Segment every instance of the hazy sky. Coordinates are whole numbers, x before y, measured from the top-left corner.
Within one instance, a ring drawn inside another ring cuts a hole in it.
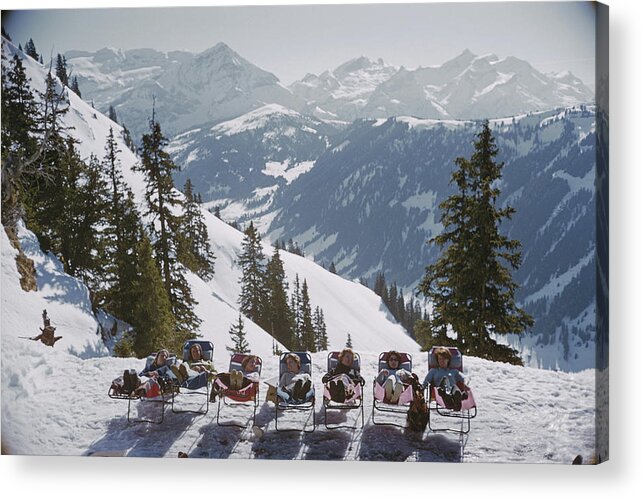
[[[361,55],[409,68],[442,64],[467,48],[477,54],[493,53],[501,57],[512,55],[526,60],[543,72],[570,70],[590,86],[594,85],[595,11],[590,2],[497,3],[455,3],[283,6],[104,9],[25,10],[3,11],[2,24],[14,41],[23,44],[31,37],[45,58],[72,49],[95,50],[108,46],[118,48],[153,48],[163,51],[182,49],[200,52],[222,41],[252,63],[275,74],[286,85],[308,73],[319,73]]]

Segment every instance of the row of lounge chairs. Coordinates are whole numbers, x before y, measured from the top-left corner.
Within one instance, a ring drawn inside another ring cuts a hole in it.
[[[210,402],[216,402],[216,423],[222,426],[246,427],[250,422],[252,426],[256,425],[256,416],[259,403],[260,381],[246,382],[242,388],[233,388],[219,376],[204,388],[192,390],[174,383],[162,383],[159,394],[151,399],[118,391],[111,387],[108,394],[110,398],[124,400],[128,402],[127,419],[130,423],[142,422],[161,424],[164,420],[165,406],[169,404],[173,413],[194,413],[202,415],[208,413]],[[467,434],[470,430],[470,420],[476,416],[477,408],[472,391],[468,388],[467,397],[462,403],[460,411],[447,408],[437,389],[429,387],[425,397],[427,404],[428,427],[432,432],[445,431]],[[306,402],[286,402],[274,396],[277,381],[271,380],[265,382],[268,386],[268,399],[274,402],[275,430],[280,432],[293,431],[312,432],[316,429],[315,392]],[[354,394],[349,400],[338,401],[332,397],[328,383],[323,388],[322,402],[324,407],[324,425],[327,429],[352,428],[363,427],[365,421],[363,387],[356,383]],[[383,386],[374,379],[373,385],[372,423],[376,425],[388,425],[405,426],[405,417],[416,395],[416,383],[404,384],[404,390],[394,403],[386,396]],[[131,418],[131,403],[136,400],[157,403],[159,407],[157,417]],[[303,427],[284,428],[281,420],[286,412],[310,412],[312,420],[308,416]],[[334,411],[357,411],[354,425],[328,423],[328,413]],[[212,361],[214,348],[211,342],[192,340],[186,342],[183,348],[183,361],[187,361],[190,348],[193,344],[200,343],[205,360]],[[221,412],[239,407],[250,408],[250,417],[243,423],[222,419]],[[179,395],[205,395],[206,402],[197,410],[185,408],[193,404],[179,401]],[[436,428],[430,419],[436,415],[461,421],[458,428],[449,427]],[[312,358],[308,352],[294,352],[301,360],[300,373],[312,375]],[[232,353],[228,372],[241,371],[246,354]],[[463,367],[462,356],[458,348],[448,348],[452,355],[450,367],[462,371]],[[401,368],[409,372],[413,371],[412,355],[400,352]],[[329,352],[327,359],[327,372],[333,371],[339,361],[339,352]],[[279,363],[279,378],[287,369],[286,358],[289,353],[281,353]],[[433,348],[428,354],[428,369],[437,368],[437,362]],[[387,367],[388,353],[380,353],[378,371]],[[362,368],[359,353],[354,353],[353,368],[358,371]],[[262,360],[255,355],[257,378],[261,376]],[[404,417],[403,422],[391,418],[381,414],[395,414]],[[167,364],[177,364],[176,356],[171,356]],[[147,365],[154,361],[155,353],[147,358]],[[211,396],[211,390],[215,391],[218,396]]]

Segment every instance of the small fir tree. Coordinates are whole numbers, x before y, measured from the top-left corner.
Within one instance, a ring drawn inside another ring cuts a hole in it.
[[[233,347],[226,347],[227,350],[234,353],[242,353],[246,354],[251,352],[249,345],[246,339],[246,334],[244,330],[244,323],[241,315],[239,312],[238,321],[230,327],[229,333],[233,343]]]

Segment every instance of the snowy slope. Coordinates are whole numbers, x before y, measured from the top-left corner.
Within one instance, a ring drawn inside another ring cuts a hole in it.
[[[113,358],[93,358],[82,360],[58,350],[12,337],[4,337],[3,342],[2,397],[3,442],[10,453],[50,455],[117,455],[145,457],[175,457],[180,450],[195,458],[307,459],[455,462],[494,462],[569,463],[577,454],[590,455],[593,451],[595,406],[594,371],[571,374],[517,367],[465,357],[465,374],[474,391],[479,408],[469,437],[433,433],[413,434],[394,427],[373,426],[371,420],[371,382],[376,373],[376,353],[362,353],[363,374],[367,381],[364,429],[328,431],[320,425],[312,435],[281,434],[274,432],[273,405],[262,400],[257,415],[257,425],[264,433],[262,437],[250,429],[217,427],[215,406],[206,415],[174,414],[168,408],[163,425],[126,424],[126,402],[109,399],[106,394],[109,381],[125,368],[142,367],[142,361]],[[147,402],[133,403],[132,416],[158,416],[158,407]],[[315,387],[320,392],[325,354],[313,354]],[[221,416],[224,421],[247,422],[248,411],[232,412],[223,410]],[[286,427],[298,427],[306,420],[303,414],[289,414],[279,423]],[[264,366],[264,378],[276,376],[276,360],[267,356]],[[421,378],[426,374],[425,354],[415,356],[416,371]],[[199,401],[180,399],[178,401],[197,409]],[[317,422],[323,421],[323,409],[317,401]],[[338,423],[344,418],[332,413],[328,421]],[[350,413],[344,422],[353,423],[356,414]],[[384,417],[390,421],[400,421],[395,416]],[[438,420],[439,428],[445,421]]]

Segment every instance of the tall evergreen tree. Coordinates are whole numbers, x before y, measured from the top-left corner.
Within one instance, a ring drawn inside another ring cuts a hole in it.
[[[131,136],[131,134],[127,127],[123,124],[122,135],[123,140],[125,144],[132,152],[136,152],[136,147],[133,140]]]
[[[62,55],[58,53],[56,61],[56,66],[55,71],[56,75],[60,80],[64,86],[69,86],[69,80],[68,76],[66,58]]]
[[[116,112],[114,107],[110,104],[108,112],[108,116],[110,120],[111,120],[115,123],[118,123],[118,120]]]
[[[266,308],[268,293],[266,285],[264,255],[260,235],[254,226],[252,221],[244,232],[245,236],[242,243],[242,253],[239,255],[238,262],[242,272],[241,281],[241,293],[239,298],[240,310],[249,318],[263,328],[268,329],[269,325],[266,319]]]
[[[133,297],[130,292],[131,284],[137,277],[138,268],[136,262],[136,248],[142,229],[139,214],[136,208],[132,194],[124,180],[119,156],[121,152],[114,135],[113,128],[110,129],[105,146],[105,154],[103,158],[102,165],[105,172],[108,185],[107,200],[107,214],[108,222],[105,231],[107,261],[105,265],[109,281],[109,289],[104,307],[127,322],[132,313],[131,305]]]
[[[294,338],[293,315],[288,302],[287,289],[288,291],[288,283],[285,277],[285,273],[278,246],[275,247],[273,255],[266,267],[266,273],[267,301],[269,305],[267,312],[267,318],[269,323],[268,330],[276,340],[287,347],[291,348],[294,343]]]
[[[294,337],[292,349],[300,350],[304,350],[303,331],[303,317],[302,300],[300,280],[298,274],[295,274],[294,288],[290,297],[290,308],[292,313],[293,335]]]
[[[375,281],[374,285],[373,290],[378,296],[383,297],[386,292],[386,286],[387,286],[383,272],[378,272],[375,277]]]
[[[178,259],[180,263],[203,279],[211,278],[214,273],[214,262],[215,258],[211,250],[208,232],[200,206],[200,197],[194,193],[191,181],[187,179],[184,188],[185,199],[183,205],[183,214],[180,219],[180,234],[178,248]]]
[[[145,197],[148,215],[151,221],[149,228],[152,236],[155,258],[159,266],[165,289],[171,303],[179,338],[183,340],[194,338],[201,321],[194,312],[195,300],[185,277],[185,270],[177,260],[178,242],[180,235],[179,217],[174,212],[183,205],[174,186],[172,174],[178,168],[164,149],[168,143],[161,130],[160,124],[156,122],[153,113],[149,133],[143,135],[140,151],[141,160],[135,169],[145,174],[146,184]]]
[[[116,316],[131,324],[135,323],[136,301],[139,297],[135,292],[134,287],[138,280],[143,277],[143,269],[142,256],[138,253],[141,249],[140,242],[143,237],[147,237],[144,232],[132,193],[127,189],[123,189],[123,198],[120,199],[115,211],[119,217],[116,226],[111,225],[113,235],[108,267],[111,279],[106,304],[106,309]]]
[[[353,345],[350,333],[348,333],[347,336],[347,338],[345,346],[347,348],[352,348],[353,346]]]
[[[38,235],[46,241],[52,251],[61,258],[66,272],[82,280],[92,292],[92,300],[103,284],[104,239],[101,232],[106,223],[106,184],[98,161],[94,156],[90,157],[88,164],[82,161],[75,147],[75,142],[68,137],[64,152],[55,156],[56,173],[52,182],[47,184],[32,210],[37,217]],[[95,306],[98,301],[92,301]]]
[[[315,345],[317,351],[325,351],[328,349],[328,345],[327,328],[325,322],[323,310],[318,306],[315,309],[313,316],[313,327],[315,339]]]
[[[27,43],[26,43],[25,47],[24,52],[36,61],[40,60],[39,59],[39,56],[32,38],[31,37]]]
[[[28,185],[37,176],[42,176],[37,160],[39,146],[36,136],[37,127],[36,123],[39,109],[21,58],[16,55],[7,64],[3,53],[2,58],[2,96],[1,103],[2,125],[1,171],[2,185],[2,223],[6,226],[13,226],[19,218],[23,217]]]
[[[226,349],[231,352],[240,353],[246,354],[251,352],[249,344],[246,339],[246,334],[244,330],[244,323],[242,318],[242,314],[239,313],[238,321],[230,327],[229,333],[233,343],[232,347],[226,346]]]
[[[132,312],[131,323],[134,329],[134,349],[138,357],[143,357],[163,347],[176,351],[182,349],[182,340],[176,334],[176,325],[171,304],[165,291],[161,276],[153,255],[152,245],[147,235],[143,232],[137,248],[139,274],[137,279],[131,283],[132,287],[132,294],[136,296]]]
[[[108,200],[107,183],[102,166],[97,157],[91,155],[87,164],[80,162],[79,176],[72,188],[72,197],[67,204],[67,217],[71,220],[67,226],[70,242],[67,261],[70,267],[71,273],[81,278],[92,291],[93,306],[101,305],[107,285],[105,278],[106,241],[105,230],[109,222],[107,214],[108,210]],[[81,160],[76,150],[69,150],[74,160]]]
[[[511,270],[516,270],[521,263],[520,243],[499,233],[499,227],[502,221],[511,217],[515,211],[511,206],[500,208],[495,204],[501,192],[498,187],[503,163],[494,162],[498,151],[487,120],[473,145],[475,149],[470,159],[458,157],[455,162],[457,166],[451,180],[457,187],[457,192],[441,203],[443,233],[429,241],[442,249],[442,255],[437,262],[428,267],[418,289],[433,302],[433,314],[430,325],[433,332],[444,333],[449,325],[457,335],[464,352],[487,358],[522,363],[515,351],[505,346],[498,346],[489,334],[519,333],[533,325],[533,318],[515,304],[514,295],[518,285],[512,281]]]
[[[299,335],[301,339],[301,344],[303,351],[316,352],[315,333],[312,321],[312,313],[308,287],[306,278],[304,279],[301,290],[301,296],[300,309],[302,320]]]
[[[74,76],[71,83],[71,89],[78,97],[82,98],[82,95],[80,90],[79,87],[78,81],[76,76]]]
[[[50,73],[46,76],[45,93],[38,92],[41,107],[36,118],[36,133],[39,138],[38,150],[24,164],[32,163],[28,170],[32,168],[37,174],[25,174],[25,216],[30,229],[38,236],[43,250],[51,250],[59,256],[63,255],[63,238],[67,236],[66,203],[74,194],[76,174],[81,167],[75,153],[73,141],[65,139],[66,129],[62,126],[61,118],[69,109],[63,105],[62,89]]]

